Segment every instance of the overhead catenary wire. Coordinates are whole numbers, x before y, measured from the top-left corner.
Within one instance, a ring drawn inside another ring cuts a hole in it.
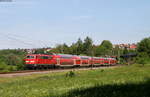
[[[18,43],[24,46],[25,47],[20,47],[23,48],[50,48],[55,45],[58,44],[60,43],[58,43],[53,41],[53,42],[47,40],[47,41],[40,40],[38,39],[30,38],[29,36],[27,37],[28,36],[23,36],[19,34],[19,35],[12,33],[0,33],[0,37],[3,37],[4,39],[4,37],[8,39],[8,40],[15,41],[14,44],[12,41],[11,43],[13,47],[15,47],[15,43]],[[18,46],[17,44],[16,48]],[[49,44],[46,44],[47,43]]]
[[[41,44],[41,47],[45,48],[43,47],[47,48],[45,47],[51,47],[51,45],[50,44],[52,44],[54,46],[58,44],[61,44],[56,42],[52,41],[54,42],[47,40],[45,41],[37,39],[29,38],[29,36],[27,37],[26,35],[25,37],[20,35],[17,35],[13,33],[9,33],[10,36],[11,34],[11,36],[23,39],[27,39],[27,41],[31,41],[29,42],[34,41],[35,41]],[[47,43],[51,43],[49,44],[45,44]],[[34,44],[34,43],[33,42],[33,44]]]
[[[19,39],[25,39],[26,41],[30,41],[30,43],[36,44],[33,41],[36,41],[36,43],[38,43],[39,44],[40,43],[41,44],[40,47],[44,48],[51,47],[57,44],[61,44],[56,42],[55,42],[54,41],[52,42],[52,41],[46,40],[47,41],[39,40],[39,39],[35,39],[28,36],[28,37],[27,36],[22,36],[19,34],[19,35],[17,35],[13,33],[8,33],[8,35],[16,38],[19,38]],[[46,44],[46,43],[49,43],[49,44]],[[52,44],[50,45],[50,44]],[[51,45],[53,45],[51,46]]]
[[[26,36],[26,37],[19,35],[17,35],[13,33],[8,33],[9,36],[11,36],[21,39],[28,39],[26,40],[31,42],[29,43],[36,44],[32,41],[36,41],[36,42],[41,44],[41,47],[49,47],[45,44],[46,43],[41,40],[36,40],[38,39],[34,40],[32,39],[34,38],[30,38]]]
[[[28,46],[33,48],[37,48],[38,46],[33,43],[27,42],[22,40],[15,37],[10,36],[12,35],[1,33],[0,36],[3,37],[7,38],[8,39],[16,42],[19,43],[23,44],[24,46]],[[12,42],[12,44],[13,44],[13,43]]]

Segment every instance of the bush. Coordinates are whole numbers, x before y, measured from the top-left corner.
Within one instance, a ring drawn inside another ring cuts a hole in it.
[[[149,63],[149,55],[148,57],[147,53],[143,52],[141,54],[140,52],[137,58],[137,63],[144,65],[148,63]]]
[[[17,66],[6,65],[6,63],[2,62],[0,62],[0,72],[5,72],[16,71],[17,70]]]
[[[23,59],[26,54],[27,53],[22,50],[17,49],[19,50],[12,50],[6,49],[8,50],[0,50],[0,68],[1,70],[0,71],[5,71],[3,70],[10,71],[19,70],[23,70],[24,68],[24,66]]]
[[[7,66],[4,62],[0,62],[0,71],[1,71],[7,68]]]
[[[75,75],[76,74],[72,71],[69,71],[71,72],[66,73],[66,77],[74,77]]]

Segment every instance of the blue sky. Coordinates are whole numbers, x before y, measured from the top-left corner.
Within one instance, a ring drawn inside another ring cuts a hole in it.
[[[145,37],[150,37],[150,0],[13,0],[13,2],[0,2],[0,48],[33,48],[47,46],[51,46],[53,47],[64,42],[70,45],[71,43],[76,42],[79,37],[83,39],[87,36],[91,37],[95,44],[100,44],[104,40],[110,40],[113,44],[124,43],[136,43]]]

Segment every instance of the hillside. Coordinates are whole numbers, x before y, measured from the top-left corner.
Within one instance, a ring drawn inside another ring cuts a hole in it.
[[[21,77],[7,78],[0,78],[0,91],[1,97],[149,97],[150,95],[150,65],[141,66],[137,65],[133,65],[131,66],[125,66],[116,68],[102,69],[95,70],[81,71],[75,71],[70,73],[66,72],[45,74],[39,74]]]

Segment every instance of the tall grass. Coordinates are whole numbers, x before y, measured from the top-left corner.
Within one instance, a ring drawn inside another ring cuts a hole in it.
[[[127,96],[134,97],[149,97],[150,83],[149,79],[150,77],[150,66],[146,65],[142,67],[137,65],[132,65],[134,66],[126,66],[117,68],[107,69],[92,70],[84,71],[79,71],[67,72],[59,73],[41,74],[28,76],[11,78],[0,78],[0,96],[3,97],[129,97]],[[72,76],[70,77],[66,76],[66,74]]]

